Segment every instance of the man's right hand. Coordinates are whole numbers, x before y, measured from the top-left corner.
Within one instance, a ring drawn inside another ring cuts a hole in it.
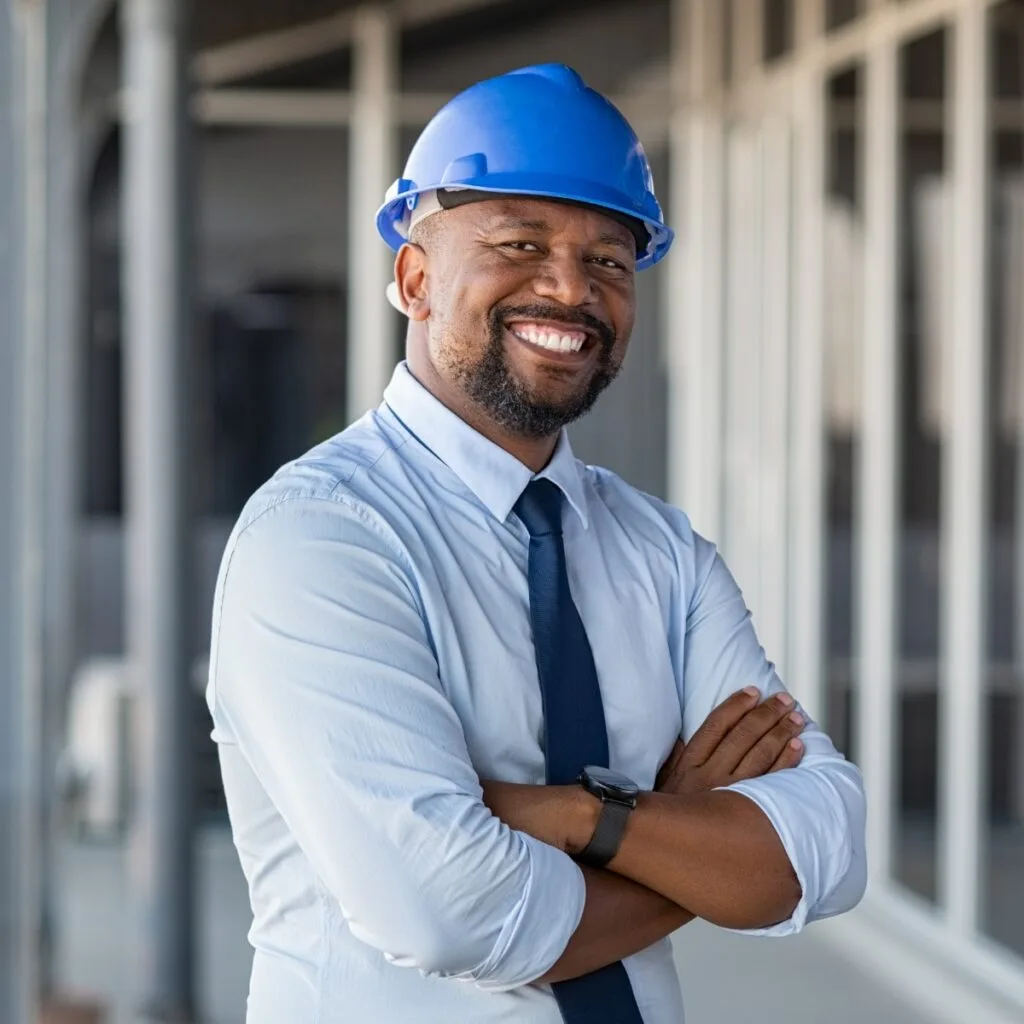
[[[807,723],[805,717],[794,709],[794,699],[784,691],[762,702],[760,692],[753,686],[733,694],[713,710],[687,744],[679,739],[657,775],[656,791],[681,795],[702,792],[798,765],[803,756],[803,745],[797,737]]]

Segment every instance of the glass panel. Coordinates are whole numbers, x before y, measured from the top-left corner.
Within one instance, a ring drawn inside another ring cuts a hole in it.
[[[825,24],[827,30],[832,30],[844,25],[860,16],[863,12],[863,0],[826,0]]]
[[[987,706],[989,794],[987,808],[987,843],[983,844],[982,928],[990,936],[1024,956],[1024,298],[1021,291],[1024,268],[1024,0],[1008,0],[991,9],[989,31],[992,66],[989,101],[992,172],[989,296],[991,374],[991,424],[989,658]]]
[[[827,538],[826,561],[827,612],[827,691],[825,705],[827,730],[840,750],[855,758],[855,746],[852,683],[857,677],[854,670],[853,617],[855,601],[854,516],[861,431],[864,237],[862,165],[864,68],[857,66],[836,74],[827,84],[827,194],[824,214],[825,288],[827,477]]]
[[[900,205],[902,254],[900,325],[901,416],[899,465],[901,481],[898,594],[900,619],[897,676],[897,816],[895,840],[895,878],[928,900],[936,900],[937,864],[938,672],[940,648],[940,529],[942,438],[946,416],[940,371],[944,326],[945,264],[948,216],[947,142],[945,127],[947,35],[945,29],[909,43],[901,50],[901,182]]]
[[[792,50],[794,29],[794,0],[765,0],[764,13],[764,34],[763,55],[765,61],[770,61],[786,55]]]
[[[121,266],[119,246],[121,211],[119,184],[121,155],[119,132],[112,132],[102,148],[93,171],[87,198],[85,267],[87,295],[83,358],[84,466],[81,474],[84,513],[88,517],[120,517],[123,509],[122,359],[120,282]]]

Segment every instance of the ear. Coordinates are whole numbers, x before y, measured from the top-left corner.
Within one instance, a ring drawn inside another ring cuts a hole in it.
[[[401,248],[396,257],[394,268],[396,286],[399,298],[409,319],[413,321],[422,322],[428,318],[430,311],[427,270],[429,260],[425,250],[413,243],[406,243]]]

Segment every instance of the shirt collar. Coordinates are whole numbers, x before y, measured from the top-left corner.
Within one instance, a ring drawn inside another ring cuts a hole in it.
[[[384,405],[403,428],[453,471],[497,519],[504,522],[527,485],[535,477],[549,479],[560,488],[586,529],[588,523],[585,494],[579,465],[573,454],[566,431],[562,430],[552,457],[547,466],[536,475],[523,463],[476,431],[445,406],[416,379],[404,361],[398,365],[384,394]]]

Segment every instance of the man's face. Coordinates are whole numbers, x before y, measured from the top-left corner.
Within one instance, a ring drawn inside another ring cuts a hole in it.
[[[518,437],[545,438],[587,412],[621,367],[635,318],[635,239],[626,227],[599,212],[545,200],[500,198],[468,204],[430,217],[416,236],[425,250],[424,306],[410,315],[427,320],[430,363],[446,389],[474,404],[503,430]]]

